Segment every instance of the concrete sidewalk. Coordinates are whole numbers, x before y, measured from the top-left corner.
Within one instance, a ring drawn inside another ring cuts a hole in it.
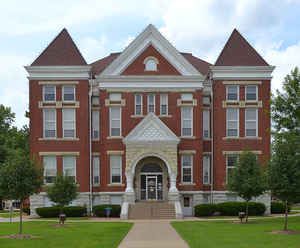
[[[179,235],[171,225],[169,221],[157,221],[146,220],[142,221],[136,222],[125,238],[124,238],[119,247],[120,248],[190,248],[187,244]]]

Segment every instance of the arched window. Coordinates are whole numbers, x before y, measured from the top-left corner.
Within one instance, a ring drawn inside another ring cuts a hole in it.
[[[162,168],[157,164],[146,164],[142,167],[141,172],[144,173],[155,173],[162,172]]]
[[[157,67],[158,61],[155,57],[147,57],[144,61],[145,67],[145,71],[157,71]]]

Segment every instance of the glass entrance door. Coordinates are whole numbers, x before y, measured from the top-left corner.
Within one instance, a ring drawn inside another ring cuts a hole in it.
[[[146,192],[147,200],[157,200],[157,176],[147,176],[146,179],[146,190],[147,188]]]

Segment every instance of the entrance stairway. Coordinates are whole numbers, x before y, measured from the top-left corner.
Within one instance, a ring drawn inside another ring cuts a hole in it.
[[[174,204],[167,203],[163,202],[139,202],[135,204],[130,204],[129,207],[128,215],[129,219],[175,219],[176,214],[175,212],[175,208]]]

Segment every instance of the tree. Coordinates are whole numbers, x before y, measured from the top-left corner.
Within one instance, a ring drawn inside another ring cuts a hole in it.
[[[248,222],[248,204],[251,199],[259,196],[265,192],[266,188],[266,178],[265,174],[264,169],[260,167],[257,158],[255,154],[249,151],[244,151],[240,156],[235,169],[233,171],[228,181],[228,187],[230,191],[236,192],[239,197],[243,198],[246,202],[246,222]]]
[[[19,149],[10,153],[7,159],[4,163],[2,167],[0,167],[0,192],[1,196],[8,200],[20,200],[20,229],[19,233],[22,234],[22,214],[23,204],[25,200],[33,194],[38,193],[43,183],[42,176],[42,170],[35,161],[30,159],[28,155],[24,153],[25,152]]]
[[[63,212],[63,207],[69,204],[75,199],[77,198],[78,194],[77,190],[77,186],[75,182],[73,177],[67,176],[69,175],[58,174],[54,181],[53,185],[48,185],[46,188],[47,195],[49,199],[58,205],[60,209],[60,214],[64,213]]]
[[[270,179],[270,188],[273,196],[285,202],[286,208],[285,212],[284,225],[284,231],[287,231],[288,213],[288,205],[292,203],[300,200],[300,141],[298,136],[293,133],[288,134],[276,135],[273,145],[273,153],[272,158],[269,169]]]

